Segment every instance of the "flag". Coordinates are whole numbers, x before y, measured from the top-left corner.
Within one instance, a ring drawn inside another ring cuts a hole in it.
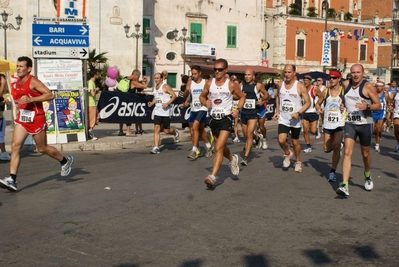
[[[345,38],[345,30],[340,30],[339,34],[340,38]]]
[[[335,37],[336,36],[334,31],[332,30],[331,29],[329,33],[331,37]]]
[[[363,36],[364,43],[368,43],[369,41],[368,36]]]
[[[375,27],[376,31],[380,30],[379,29],[379,27]]]
[[[355,36],[356,41],[358,41],[360,36],[356,35]]]
[[[354,35],[355,37],[358,36],[358,29],[355,29],[354,31]],[[356,38],[356,40],[357,40],[357,39]]]
[[[380,38],[380,43],[385,43],[385,39],[384,38]]]
[[[392,26],[389,26],[386,33],[389,34],[393,33],[392,32]]]
[[[372,33],[374,30],[374,28],[369,28],[369,29]]]
[[[372,41],[374,42],[378,42],[378,38],[376,37],[372,37]]]
[[[352,39],[352,35],[351,30],[348,30],[348,36],[347,34],[348,39]]]
[[[364,29],[361,29],[360,32],[360,36],[364,36]]]

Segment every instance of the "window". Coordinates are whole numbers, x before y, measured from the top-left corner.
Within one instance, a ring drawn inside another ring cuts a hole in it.
[[[166,35],[167,39],[171,41],[174,41],[175,39],[174,32],[173,31],[169,31]]]
[[[191,40],[192,43],[202,43],[202,24],[200,23],[191,23],[190,26],[190,34],[195,31],[196,33],[196,37]],[[192,37],[191,35],[190,37]]]
[[[177,74],[175,73],[168,73],[167,82],[168,85],[172,88],[176,88]]]
[[[237,46],[237,27],[235,26],[227,26],[227,48],[236,48]]]
[[[304,49],[305,40],[303,39],[297,39],[297,55],[295,56],[300,57],[304,58],[303,57],[305,56]]]
[[[366,59],[366,46],[365,44],[361,44],[360,47],[360,56],[359,60],[361,61],[365,61]]]
[[[143,37],[143,42],[144,44],[148,44],[150,43],[150,39],[151,31],[147,36],[146,32],[146,28],[148,27],[151,28],[150,23],[150,19],[148,18],[143,18],[143,23],[142,32],[144,39]]]
[[[166,58],[171,61],[175,60],[177,55],[176,54],[175,52],[169,52],[166,54]]]
[[[338,65],[338,41],[336,40],[331,40],[330,44],[331,46],[331,63],[333,67],[337,67]]]

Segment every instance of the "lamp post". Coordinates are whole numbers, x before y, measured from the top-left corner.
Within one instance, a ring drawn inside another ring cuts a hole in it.
[[[8,18],[9,14],[4,11],[1,14],[1,15],[3,22],[4,23],[0,23],[0,29],[1,27],[4,31],[4,58],[7,59],[7,33],[6,35],[7,30],[13,30],[11,29],[18,31],[20,28],[21,23],[23,18],[19,15],[14,19],[16,19],[17,27],[10,23],[7,23]]]
[[[150,32],[150,27],[146,27],[145,30],[145,35],[144,35],[141,33],[139,33],[141,25],[138,23],[136,23],[135,27],[135,31],[137,32],[134,32],[129,35],[130,26],[127,23],[124,27],[124,28],[126,35],[127,38],[136,38],[136,56],[135,69],[139,68],[138,67],[138,40],[141,38],[147,38]]]
[[[328,13],[329,5],[328,0],[324,0],[322,3],[322,10],[326,11],[325,12],[324,15],[325,13],[325,28],[324,30],[327,34],[327,25]],[[326,66],[323,65],[323,72],[326,73]]]
[[[183,43],[183,75],[185,75],[186,69],[186,42],[196,38],[197,33],[194,30],[191,34],[192,38],[190,36],[186,36],[187,34],[187,29],[184,27],[185,28],[181,29],[183,36],[180,36],[178,39],[178,32],[180,32],[176,29],[173,31],[175,39],[175,41],[182,41]]]

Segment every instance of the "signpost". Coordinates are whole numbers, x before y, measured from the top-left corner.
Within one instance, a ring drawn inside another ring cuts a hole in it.
[[[65,58],[88,59],[89,43],[89,25],[70,25],[48,24],[32,24],[32,47],[33,51],[32,53],[34,58]]]

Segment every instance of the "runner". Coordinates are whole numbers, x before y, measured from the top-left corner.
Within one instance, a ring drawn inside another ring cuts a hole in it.
[[[397,143],[394,149],[395,152],[399,152],[399,94],[397,93],[395,93],[392,99],[392,101],[390,105],[391,112],[393,113],[394,133]]]
[[[395,80],[391,80],[390,86],[388,89],[388,95],[390,102],[392,102],[394,97],[398,91],[397,84]],[[389,110],[387,110],[386,119],[386,132],[389,133],[391,127],[392,129],[393,127],[393,120],[392,122],[393,117],[393,113]]]
[[[221,58],[216,60],[214,64],[215,78],[205,84],[205,86],[200,97],[201,104],[207,107],[211,110],[210,113],[211,117],[210,124],[215,141],[215,154],[213,164],[212,173],[206,177],[204,181],[209,188],[213,188],[215,184],[217,175],[224,157],[228,159],[230,163],[230,168],[233,175],[238,176],[240,170],[238,165],[239,159],[237,154],[232,155],[226,144],[232,129],[232,122],[233,118],[237,117],[240,109],[242,108],[245,101],[245,97],[236,83],[232,82],[225,76],[228,69],[228,62],[224,59]],[[233,97],[239,100],[237,109],[233,109]]]
[[[345,123],[344,118],[344,112],[341,112],[340,107],[343,101],[344,94],[344,90],[340,83],[341,73],[337,70],[331,70],[329,73],[329,85],[319,96],[316,106],[316,110],[319,115],[324,114],[324,152],[329,153],[333,150],[331,169],[328,178],[329,182],[336,182],[336,171],[340,158],[340,152],[342,145],[343,132]]]
[[[375,87],[381,104],[381,108],[380,110],[372,111],[373,125],[372,129],[375,136],[375,151],[379,153],[380,151],[380,144],[381,136],[383,131],[386,112],[387,103],[389,103],[390,99],[389,100],[388,94],[385,93],[384,89],[385,85],[383,82],[379,81],[375,84]]]

